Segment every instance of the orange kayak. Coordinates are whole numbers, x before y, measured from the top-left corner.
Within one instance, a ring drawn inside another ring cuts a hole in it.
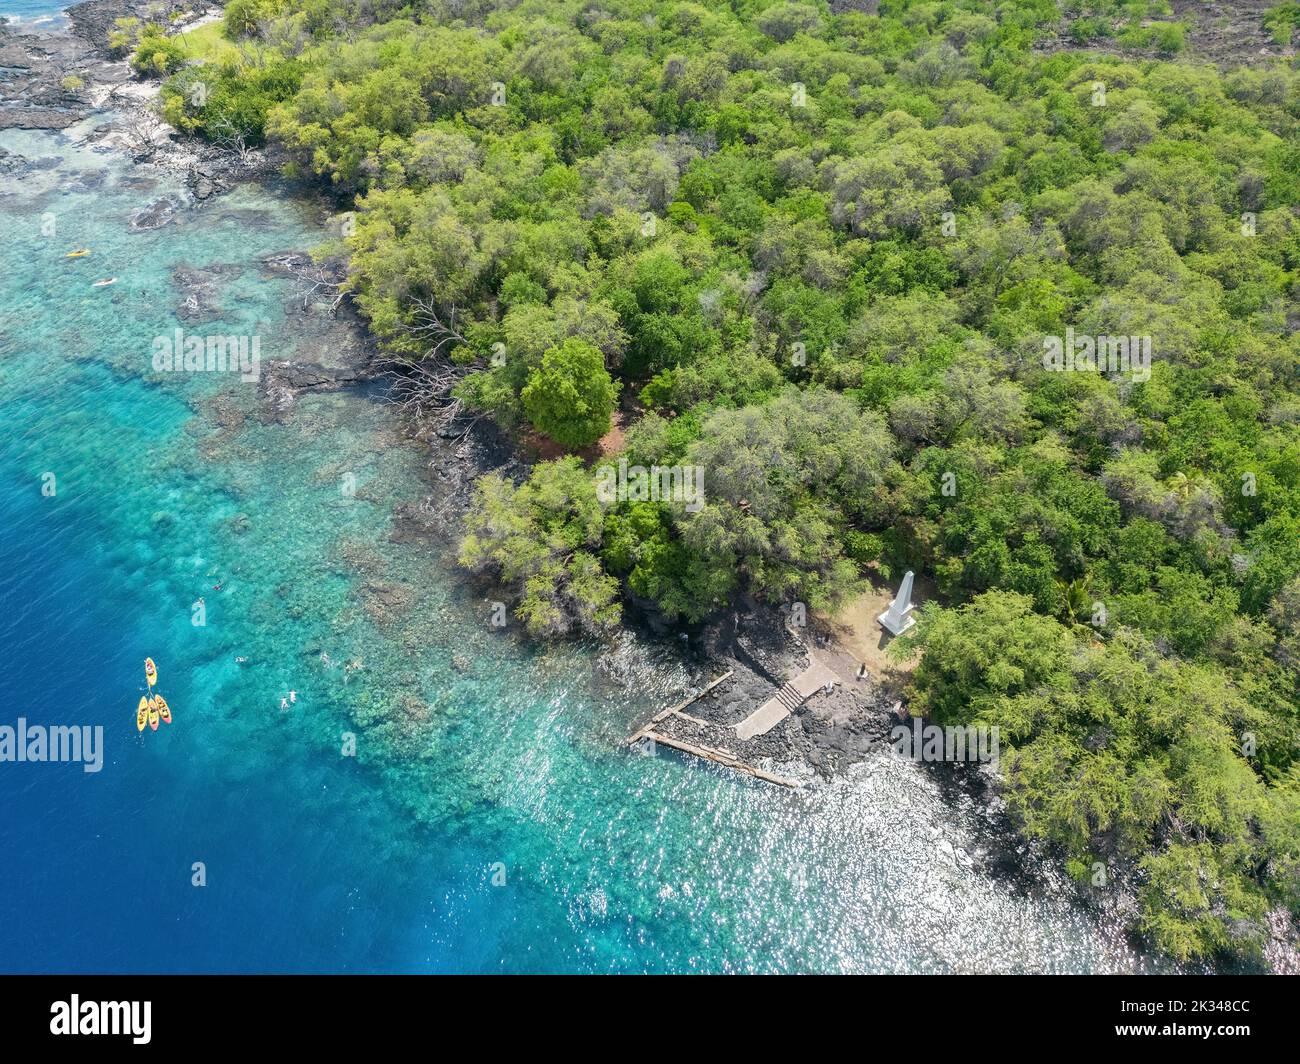
[[[157,706],[157,702],[155,698],[150,698],[148,703],[149,711],[149,727],[155,732],[158,728],[160,716]]]
[[[172,715],[169,707],[165,699],[161,695],[157,695],[154,700],[156,704],[159,715],[163,723],[172,724]]]
[[[148,699],[142,696],[139,701],[137,712],[137,729],[142,733],[148,721]]]
[[[156,667],[152,658],[146,658],[144,664],[147,683],[151,687],[155,685],[157,681]]]

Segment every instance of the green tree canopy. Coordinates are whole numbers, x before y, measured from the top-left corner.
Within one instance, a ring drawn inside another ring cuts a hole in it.
[[[590,343],[574,338],[569,338],[544,353],[540,367],[533,370],[522,393],[525,412],[533,426],[566,447],[577,449],[593,444],[610,430],[612,413],[616,404],[619,387],[610,377],[600,351]]]

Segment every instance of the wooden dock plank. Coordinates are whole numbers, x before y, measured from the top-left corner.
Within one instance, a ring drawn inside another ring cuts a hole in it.
[[[696,694],[682,702],[658,712],[626,741],[629,746],[645,739],[744,773],[766,782],[793,788],[800,788],[802,783],[763,770],[742,761],[730,751],[704,744],[695,744],[663,734],[655,730],[657,725],[672,716],[705,728],[719,726],[684,712],[685,708],[701,698],[732,675],[733,670],[729,670],[709,683]]]
[[[803,785],[798,781],[785,778],[740,761],[732,755],[715,748],[699,746],[651,731],[644,736],[653,741],[747,774],[764,781],[793,788],[798,788]]]
[[[694,695],[684,701],[659,712],[644,726],[636,732],[626,741],[630,745],[641,739],[657,724],[672,714],[678,713],[702,697],[719,684],[731,676],[734,670],[728,670],[716,678]]]

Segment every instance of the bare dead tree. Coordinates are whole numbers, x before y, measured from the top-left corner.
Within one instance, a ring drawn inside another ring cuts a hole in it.
[[[205,124],[210,141],[217,147],[237,157],[242,166],[247,167],[253,162],[256,150],[248,144],[250,132],[239,125],[227,114],[221,114]]]
[[[412,362],[397,358],[385,358],[380,365],[394,382],[389,394],[389,400],[406,414],[422,415],[432,408],[444,409],[458,402],[450,394],[461,376],[453,365],[428,361]]]
[[[160,137],[165,134],[166,126],[150,108],[135,108],[128,115],[120,127],[122,137],[136,162],[151,160],[160,148]]]
[[[393,382],[387,398],[415,424],[418,435],[433,432],[449,437],[457,427],[457,455],[465,455],[472,430],[487,414],[475,413],[466,418],[467,412],[462,400],[453,394],[456,385],[475,365],[456,365],[446,358],[447,345],[468,343],[456,326],[456,311],[453,305],[444,315],[430,299],[415,299],[412,323],[404,327],[407,334],[429,345],[424,356],[416,360],[389,358],[381,365]]]
[[[267,46],[287,58],[296,58],[310,45],[311,38],[307,31],[299,24],[288,19],[273,19],[260,22],[258,29],[258,37]],[[265,49],[259,47],[259,56],[265,53]]]
[[[267,49],[262,45],[261,40],[265,32],[266,22],[259,24],[255,37],[238,42],[236,49],[240,56],[241,63],[248,69],[264,69],[267,65]]]
[[[466,410],[462,400],[453,394],[455,386],[468,371],[438,358],[415,362],[389,357],[380,364],[392,382],[386,398],[415,426],[417,435],[439,434],[460,440],[456,453],[461,456],[466,452],[471,431],[486,414],[476,413],[465,420]]]
[[[456,327],[456,308],[453,304],[445,316],[430,298],[412,298],[413,322],[403,327],[405,332],[420,343],[433,343],[426,353],[428,358],[437,358],[442,355],[447,344],[467,344],[468,342]]]
[[[342,260],[329,259],[318,262],[309,260],[286,260],[283,267],[297,280],[304,311],[313,304],[324,305],[330,317],[335,316],[339,307],[348,294],[344,287],[346,280],[346,270]]]

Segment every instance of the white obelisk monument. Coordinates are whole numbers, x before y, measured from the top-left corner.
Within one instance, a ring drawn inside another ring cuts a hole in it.
[[[894,635],[901,635],[916,623],[914,618],[910,616],[912,609],[911,597],[914,575],[912,571],[907,571],[904,577],[899,590],[886,611],[878,616],[878,623]]]

